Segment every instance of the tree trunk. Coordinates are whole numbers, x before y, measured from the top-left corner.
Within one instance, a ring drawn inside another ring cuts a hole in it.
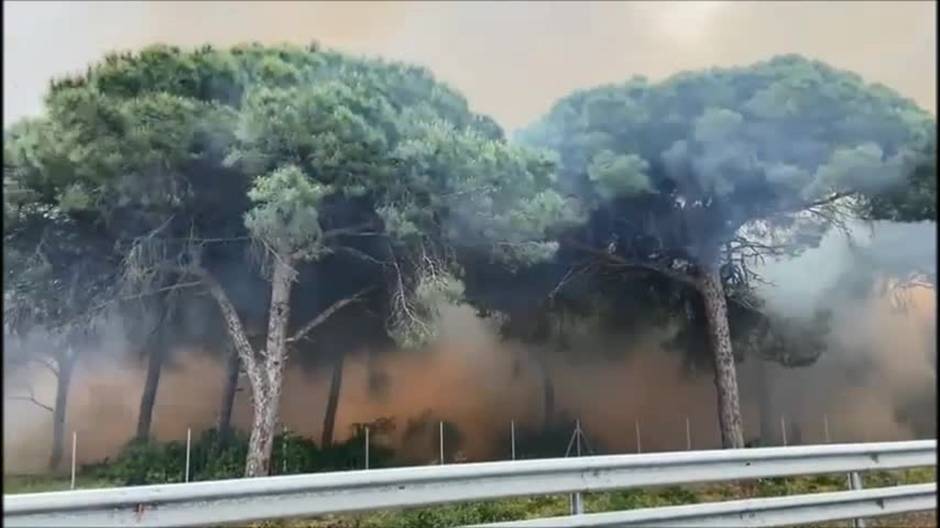
[[[228,437],[231,427],[231,418],[238,384],[238,380],[240,369],[240,360],[236,350],[229,350],[229,353],[226,364],[227,368],[225,384],[223,391],[218,420],[217,429],[220,439],[224,440]]]
[[[250,477],[266,476],[270,474],[270,464],[278,412],[279,394],[253,394],[255,401],[253,408],[253,424],[247,454],[245,476]],[[273,389],[279,393],[280,386]]]
[[[723,448],[744,448],[743,423],[740,410],[738,386],[729,328],[726,300],[717,264],[705,268],[697,284],[704,301],[709,337],[714,359],[715,371],[715,384],[717,392],[719,422]]]
[[[290,312],[290,297],[294,272],[289,258],[279,255],[274,258],[266,349],[262,355],[264,362],[260,376],[254,376],[252,382],[253,387],[254,411],[253,427],[249,442],[246,464],[246,477],[265,476],[269,474],[272,447],[277,422],[282,385],[283,371],[286,360],[286,335]]]
[[[152,424],[152,418],[163,362],[165,355],[165,348],[163,345],[163,340],[158,338],[156,346],[151,349],[148,360],[148,368],[144,387],[140,402],[139,413],[136,436],[140,440],[146,440],[149,438]],[[163,330],[157,330],[159,333]]]
[[[544,363],[540,363],[543,385],[543,430],[548,431],[554,425],[555,419],[555,392],[554,383],[546,365]]]
[[[765,360],[759,358],[755,358],[756,362],[755,366],[758,396],[760,435],[761,445],[765,446],[769,446],[779,441],[779,437],[775,433],[775,422],[773,408],[771,398],[771,389],[769,382]]]
[[[339,397],[341,389],[345,354],[340,353],[337,358],[333,367],[329,392],[326,410],[324,418],[321,441],[321,448],[326,448],[332,446]]]
[[[61,464],[64,448],[65,425],[67,405],[67,398],[75,361],[73,349],[68,349],[65,354],[58,362],[58,372],[55,403],[53,413],[53,439],[49,465],[51,471],[57,470]]]

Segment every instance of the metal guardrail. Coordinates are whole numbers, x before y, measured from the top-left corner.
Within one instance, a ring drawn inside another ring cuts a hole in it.
[[[699,451],[479,463],[372,470],[202,482],[3,496],[5,526],[79,527],[84,526],[196,526],[385,509],[425,506],[444,503],[532,495],[543,495],[757,478],[908,468],[935,465],[937,440]]]
[[[537,528],[601,527],[614,526],[620,527],[641,526],[645,528],[664,527],[712,527],[719,528],[789,526],[819,522],[888,515],[927,510],[936,508],[937,483],[930,483],[863,490],[834,492],[664,507],[547,518],[482,525],[488,528]]]

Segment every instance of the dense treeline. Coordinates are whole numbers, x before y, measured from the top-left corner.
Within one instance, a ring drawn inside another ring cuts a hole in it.
[[[471,112],[465,99],[422,68],[306,47],[249,45],[222,50],[209,47],[188,51],[158,45],[134,54],[112,54],[80,76],[52,82],[42,117],[22,121],[4,132],[5,336],[15,340],[41,328],[51,353],[4,356],[6,362],[41,361],[58,376],[52,466],[59,464],[70,373],[78,351],[97,338],[102,320],[120,312],[127,332],[149,363],[136,436],[146,441],[165,353],[176,341],[226,342],[227,382],[217,430],[225,437],[239,370],[249,381],[254,419],[246,450],[246,476],[269,473],[286,362],[320,354],[334,320],[357,321],[357,337],[416,348],[434,338],[439,306],[449,302],[471,301],[484,315],[502,315],[507,336],[564,341],[563,320],[591,315],[616,329],[676,318],[687,325],[676,346],[709,343],[696,354],[714,366],[724,446],[744,446],[734,362],[744,348],[785,364],[811,363],[821,346],[806,343],[806,328],[765,314],[754,291],[754,259],[797,253],[849,218],[934,219],[934,119],[891,91],[800,57],[783,57],[745,68],[682,74],[656,85],[640,80],[575,93],[558,102],[546,116],[510,143],[494,120]],[[342,368],[342,351],[336,356],[321,448],[330,446]],[[184,331],[194,305],[209,323]],[[812,328],[824,332],[824,318]]]

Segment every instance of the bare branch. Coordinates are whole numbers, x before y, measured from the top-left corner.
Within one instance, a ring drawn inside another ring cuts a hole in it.
[[[11,396],[7,399],[21,401],[26,401],[34,404],[50,412],[54,412],[53,408],[37,400],[31,396]]]
[[[54,412],[54,408],[37,400],[34,396],[32,389],[28,387],[28,395],[19,395],[7,396],[8,399],[12,400],[29,402],[34,404],[50,412]]]
[[[695,279],[691,276],[681,271],[670,268],[653,262],[636,260],[630,259],[626,259],[618,255],[598,250],[589,246],[578,243],[573,243],[574,246],[590,254],[600,258],[615,267],[635,268],[657,273],[691,286],[697,286]]]
[[[59,370],[53,365],[47,359],[38,357],[30,357],[28,361],[37,363],[41,365],[50,371],[54,376],[59,377]]]
[[[844,191],[842,192],[837,192],[815,201],[809,202],[801,202],[787,208],[782,209],[776,212],[776,214],[785,214],[794,213],[802,211],[832,204],[842,199],[850,196],[856,193]]]
[[[807,209],[821,206],[831,204],[846,197],[850,196],[855,193],[846,191],[844,192],[840,192],[834,193],[829,196],[813,202],[808,203],[804,208]]]
[[[579,275],[584,273],[592,267],[591,263],[580,266],[574,266],[570,268],[554,288],[550,292],[547,297],[550,300],[554,299],[557,294],[562,290],[566,284]]]
[[[306,338],[307,334],[322,324],[338,311],[349,304],[360,301],[364,295],[374,288],[364,288],[358,292],[335,302],[321,312],[309,322],[304,325],[292,336],[285,341],[289,344]]]
[[[331,229],[324,231],[323,236],[325,238],[332,238],[340,236],[362,236],[377,235],[380,233],[374,232],[364,232],[363,229],[374,227],[373,222],[366,222],[361,224],[348,227]]]
[[[367,261],[383,266],[387,266],[391,265],[390,263],[385,261],[379,260],[357,249],[346,246],[339,246],[334,248],[334,250],[339,251],[344,251],[349,253],[352,255]]]
[[[262,383],[255,357],[254,351],[248,339],[241,319],[223,287],[213,275],[203,268],[199,267],[186,267],[178,270],[190,274],[199,278],[216,301],[224,318],[229,335],[238,354],[245,367],[246,372],[254,388],[261,389],[268,385]]]

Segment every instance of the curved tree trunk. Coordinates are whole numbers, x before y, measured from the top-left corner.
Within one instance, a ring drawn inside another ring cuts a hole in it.
[[[229,354],[226,363],[226,375],[225,384],[223,390],[217,425],[217,429],[220,439],[224,441],[229,435],[231,428],[231,418],[238,384],[238,380],[240,369],[240,360],[236,350],[229,350]]]
[[[136,435],[137,439],[142,440],[147,440],[150,435],[154,407],[165,355],[165,348],[162,340],[158,338],[156,345],[151,349],[148,360],[148,368],[144,387],[140,402],[139,413]]]
[[[274,435],[279,413],[279,405],[282,389],[283,370],[286,362],[287,329],[290,313],[290,297],[294,272],[290,260],[285,256],[279,255],[274,258],[266,348],[262,356],[263,362],[257,375],[251,377],[253,392],[253,405],[254,415],[252,432],[250,436],[246,464],[246,477],[265,476],[269,474]]]
[[[725,294],[717,265],[712,265],[705,268],[697,283],[698,289],[704,301],[709,337],[714,359],[715,373],[715,384],[717,392],[719,422],[723,448],[744,448],[743,423],[740,410],[739,393],[729,327]]]
[[[70,384],[75,362],[74,352],[70,347],[58,362],[58,370],[55,403],[53,411],[53,439],[49,465],[49,469],[53,471],[59,468],[63,457],[67,400]]]
[[[250,384],[253,409],[253,424],[249,442],[245,473],[246,477],[263,476],[269,474],[274,435],[278,419],[284,369],[287,359],[287,344],[298,340],[344,306],[358,300],[366,290],[336,302],[303,327],[288,340],[286,333],[290,317],[290,297],[294,276],[293,259],[284,255],[276,255],[272,263],[274,267],[271,282],[271,296],[265,350],[256,353],[238,313],[222,286],[209,271],[198,267],[186,268],[187,272],[199,277],[217,303],[233,346]]]
[[[324,418],[321,441],[321,448],[326,448],[332,445],[339,397],[341,390],[345,354],[340,353],[336,359],[333,368],[326,410]]]

